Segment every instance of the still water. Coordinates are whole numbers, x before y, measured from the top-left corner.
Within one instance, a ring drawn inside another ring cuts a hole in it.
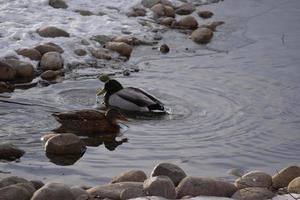
[[[50,162],[43,152],[43,144],[40,140],[41,136],[59,126],[50,113],[61,111],[95,107],[95,90],[104,85],[94,77],[83,77],[77,80],[72,79],[46,87],[15,91],[9,99],[13,101],[25,103],[25,105],[0,102],[0,140],[12,142],[26,151],[20,162],[0,162],[0,170],[32,179],[41,179],[45,181],[62,181],[72,184],[96,184],[108,182],[111,177],[129,169],[141,169],[148,173],[158,162],[171,162],[178,165],[190,175],[217,177],[232,180],[231,176],[226,173],[229,169],[238,168],[249,170],[257,169],[273,174],[278,170],[290,164],[300,164],[300,65],[300,11],[300,1],[296,0],[260,0],[242,1],[226,0],[220,3],[203,7],[215,12],[215,19],[225,21],[225,25],[219,27],[212,42],[207,47],[201,47],[188,40],[186,36],[175,31],[169,31],[163,34],[163,42],[168,44],[171,50],[170,54],[162,55],[148,47],[136,47],[129,62],[141,70],[137,73],[132,73],[130,77],[115,76],[125,86],[133,86],[143,88],[162,100],[171,110],[171,114],[159,119],[132,119],[122,127],[122,134],[115,140],[124,142],[116,142],[112,150],[100,142],[89,147],[84,155],[74,165],[60,166]]]

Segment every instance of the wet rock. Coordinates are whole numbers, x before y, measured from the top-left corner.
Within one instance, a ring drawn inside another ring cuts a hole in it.
[[[177,22],[176,21],[174,18],[170,17],[163,17],[165,18],[160,18],[158,21],[158,23],[162,25],[171,27],[172,24]]]
[[[145,16],[146,14],[146,9],[139,7],[133,7],[131,11],[126,14],[128,17],[132,17]]]
[[[120,199],[122,200],[126,200],[134,198],[141,197],[145,196],[145,193],[142,188],[129,188],[122,190],[122,192],[120,194]]]
[[[70,133],[65,133],[67,134],[60,134],[56,136],[52,137],[47,141],[45,145],[45,149],[46,153],[60,155],[76,155],[81,154],[85,152],[86,148],[85,144],[81,141],[79,137],[75,135]]]
[[[143,187],[145,192],[147,195],[148,196],[159,196],[164,197],[170,199],[174,199],[176,198],[176,194],[175,187],[172,181],[169,177],[165,176],[155,176],[157,177],[152,177],[144,181]]]
[[[129,45],[137,46],[138,45],[152,45],[155,43],[151,41],[148,41],[134,37],[130,36],[120,36],[113,38],[112,42],[123,42]]]
[[[68,8],[68,6],[65,2],[64,0],[49,0],[49,5],[53,7],[53,8],[57,8],[57,9],[61,8],[64,9]]]
[[[102,45],[103,45],[108,42],[112,41],[113,37],[112,36],[102,35],[94,35],[96,36],[92,36],[90,39],[95,41],[101,44]]]
[[[34,48],[38,51],[39,51],[41,55],[45,55],[43,54],[50,52],[55,52],[62,53],[60,49],[52,45],[46,44],[42,44],[40,45],[39,45],[35,47]]]
[[[43,141],[45,143],[52,137],[59,135],[58,133],[51,133],[53,132],[46,134],[43,136],[42,135],[41,141]]]
[[[38,60],[36,61],[40,60],[42,55],[41,54],[39,51],[33,48],[32,49],[26,48],[22,49],[20,49],[16,50],[17,54],[21,55],[28,58],[32,60]]]
[[[30,180],[30,182],[33,186],[35,189],[36,190],[37,190],[44,186],[44,183],[42,181],[38,180]]]
[[[156,4],[160,3],[160,0],[142,0],[142,2],[141,2],[143,6],[147,8],[151,8]]]
[[[69,33],[59,28],[52,26],[48,26],[46,27],[42,27],[37,30],[37,32],[40,36],[45,37],[52,37],[50,38],[59,37],[70,37]]]
[[[147,178],[146,174],[143,171],[139,170],[132,170],[125,172],[120,175],[113,178],[111,182],[111,183],[124,182],[145,182],[143,181],[147,179]]]
[[[125,76],[130,76],[131,72],[130,74],[130,70],[126,69],[124,70],[123,70],[122,74]]]
[[[8,59],[4,61],[12,66],[15,69],[16,73],[16,79],[23,79],[18,82],[31,82],[34,77],[34,68],[32,64],[18,60],[14,59]]]
[[[88,53],[83,49],[75,49],[74,52],[77,56],[84,56]]]
[[[12,161],[18,159],[24,155],[25,153],[25,151],[21,149],[20,149],[12,144],[8,143],[4,143],[0,144],[0,159],[9,160],[7,161]]]
[[[132,47],[129,45],[123,42],[107,42],[104,47],[105,48],[118,52],[121,56],[126,56],[124,57],[129,58],[131,54],[132,50]]]
[[[210,29],[206,28],[199,28],[192,32],[191,37],[192,40],[197,43],[201,44],[205,44],[209,43],[212,37],[213,37],[213,33]]]
[[[71,188],[63,184],[59,183],[48,183],[43,186],[43,187],[36,191],[31,199],[32,200],[55,200],[62,199],[75,200],[75,198],[72,193]]]
[[[300,177],[298,177],[294,179],[288,184],[288,188],[287,189],[289,193],[295,193],[300,194]]]
[[[272,177],[272,182],[273,182],[272,186],[277,189],[280,188],[287,187],[290,182],[297,177],[299,177],[300,175],[300,167],[298,166],[290,166],[281,170]]]
[[[221,25],[225,23],[226,22],[220,21],[212,21],[214,22],[210,22],[210,23],[199,26],[199,28],[207,28],[213,31],[216,31],[216,28]]]
[[[186,175],[184,171],[179,167],[176,165],[169,163],[158,163],[160,164],[156,165],[152,171],[150,176],[152,177],[157,176],[166,176],[170,178],[173,182],[176,187],[182,179],[186,177]]]
[[[161,45],[159,49],[161,53],[168,53],[169,51],[170,50],[168,45],[164,44],[162,45]]]
[[[170,6],[165,6],[164,9],[165,15],[163,16],[170,17],[174,18],[175,16],[175,10]]]
[[[25,179],[21,177],[13,176],[9,176],[11,177],[2,178],[4,179],[0,180],[0,188],[8,186],[13,185],[20,183],[28,183],[30,182]]]
[[[40,66],[43,71],[50,70],[58,70],[63,68],[63,66],[64,62],[62,57],[60,53],[56,52],[46,52],[42,57],[40,64]]]
[[[107,198],[112,199],[119,199],[121,198],[121,194],[122,192],[127,190],[138,191],[139,195],[141,192],[143,195],[143,183],[139,182],[122,182],[118,183],[110,184],[98,186],[88,189],[87,191],[92,197],[96,197],[96,196],[101,199]],[[123,196],[125,196],[124,193]]]
[[[269,188],[272,184],[272,177],[269,175],[263,172],[257,171],[253,171],[246,173],[246,174],[239,178],[235,181],[235,185],[236,185],[238,189],[240,189],[248,187],[262,187]]]
[[[13,92],[15,88],[15,86],[11,84],[6,82],[1,82],[0,80],[0,93],[9,92]]]
[[[56,51],[60,53],[63,53],[64,51],[60,46],[52,42],[47,42],[49,43],[45,43],[45,45],[48,45],[56,48]]]
[[[245,188],[237,191],[232,197],[233,199],[244,200],[259,200],[270,199],[274,197],[275,195],[274,193],[265,188],[257,187],[248,187],[250,188]]]
[[[183,4],[179,7],[177,8],[175,12],[177,13],[175,14],[182,15],[188,15],[194,12],[195,10],[194,6],[192,4],[188,3],[185,3]]]
[[[185,196],[207,196],[226,197],[231,197],[237,190],[237,189],[233,184],[208,178],[192,177],[185,177],[180,183],[177,187],[176,190],[177,194],[177,198],[181,198]]]
[[[85,10],[75,10],[76,13],[78,13],[83,16],[89,16],[94,15],[91,11]]]
[[[15,79],[16,75],[16,70],[10,65],[0,60],[0,81],[10,81]]]
[[[214,14],[210,11],[198,11],[197,13],[199,17],[203,18],[204,19],[211,18]]]
[[[77,187],[71,187],[71,191],[73,195],[73,197],[77,200],[88,200],[90,196],[85,190],[81,188],[76,186]]]
[[[46,71],[41,74],[41,78],[45,80],[51,81],[56,79],[60,73],[59,71],[48,70]]]
[[[104,49],[90,49],[90,51],[92,55],[93,56],[98,59],[100,59],[111,60],[112,58],[111,54],[106,50]]]
[[[189,29],[193,30],[197,28],[198,27],[198,23],[196,19],[192,16],[186,16],[182,18],[178,21],[178,26],[185,29]]]
[[[175,13],[174,9],[170,6],[168,6],[164,5],[160,3],[155,5],[150,9],[155,13],[155,15],[159,16],[174,17],[175,17]]]
[[[16,184],[0,188],[0,199],[7,200],[30,200],[32,196],[35,191],[35,188],[29,183],[20,183]]]

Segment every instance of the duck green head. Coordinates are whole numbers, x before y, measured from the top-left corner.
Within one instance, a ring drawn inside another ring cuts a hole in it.
[[[117,81],[113,79],[109,80],[105,83],[104,89],[103,89],[97,93],[98,96],[103,94],[105,93],[112,94],[116,92],[118,92],[118,91],[123,89],[123,86]]]

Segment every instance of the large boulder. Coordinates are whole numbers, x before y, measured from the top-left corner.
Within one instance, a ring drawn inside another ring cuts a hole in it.
[[[62,199],[74,200],[76,199],[73,195],[71,188],[63,184],[59,183],[48,183],[46,184],[34,193],[33,198],[32,196],[31,200],[60,200],[58,199],[64,200]]]
[[[129,170],[131,171],[127,171],[118,176],[114,177],[111,182],[111,183],[124,182],[144,182],[147,178],[146,174],[143,171],[139,170]]]
[[[0,81],[10,81],[15,79],[16,75],[16,70],[10,65],[0,60]]]
[[[262,187],[269,188],[272,184],[272,178],[270,175],[263,172],[257,171],[253,171],[246,173],[246,174],[239,178],[235,181],[235,185],[236,185],[238,189],[240,189],[248,187]]]
[[[245,188],[237,191],[232,197],[233,199],[242,200],[263,200],[272,199],[275,195],[274,193],[265,188],[257,187],[248,187],[250,188]]]
[[[67,32],[59,28],[52,26],[45,26],[47,27],[42,27],[37,30],[37,32],[40,36],[44,37],[48,37],[52,38],[57,37],[70,37],[70,34]]]
[[[195,42],[201,44],[206,44],[210,42],[210,41],[213,36],[213,34],[212,30],[211,30],[207,28],[199,28],[194,31],[193,31],[191,35],[191,39]]]
[[[175,187],[172,181],[169,177],[165,176],[158,176],[154,177],[151,177],[148,179],[144,181],[143,186],[144,190],[148,197],[149,196],[157,196],[164,197],[170,199],[174,199],[176,198],[176,194]]]
[[[272,180],[273,184],[272,183],[273,188],[277,189],[280,188],[287,187],[290,182],[297,177],[299,177],[300,175],[300,167],[298,166],[289,166],[279,171],[279,172],[272,176]]]
[[[64,9],[68,8],[68,6],[64,0],[49,0],[49,5],[53,7],[53,8],[60,9],[58,8]]]
[[[68,133],[64,134],[60,134],[52,137],[48,140],[47,141],[45,145],[45,149],[46,153],[50,154],[61,155],[76,155],[84,153],[86,149],[86,146],[78,136],[71,133]]]
[[[110,50],[118,52],[121,56],[124,56],[128,58],[128,60],[130,56],[132,51],[132,47],[129,45],[123,42],[107,42],[104,47]]]
[[[41,54],[39,51],[33,48],[22,48],[24,49],[20,49],[16,50],[17,54],[21,55],[28,58],[32,60],[36,60],[36,61],[40,60],[42,55]]]
[[[4,144],[0,144],[0,159],[9,160],[7,161],[12,161],[18,159],[24,155],[25,153],[25,151],[21,149],[20,149],[12,144],[8,143],[2,143]],[[1,187],[1,183],[0,185]]]
[[[6,59],[5,62],[12,66],[16,71],[16,79],[19,80],[21,81],[19,82],[31,82],[34,77],[34,69],[33,65],[27,62],[19,61],[21,60],[11,59]]]
[[[58,70],[63,68],[64,62],[62,57],[60,53],[56,52],[48,52],[43,55],[40,64],[40,66],[43,71],[50,70]]]
[[[169,163],[159,163],[159,164],[155,166],[151,173],[151,177],[158,176],[166,176],[170,178],[176,187],[182,179],[186,177],[186,173],[179,167],[176,165]]]
[[[294,179],[288,184],[288,188],[287,189],[289,193],[295,193],[300,194],[300,176]]]
[[[237,190],[237,189],[233,184],[226,182],[213,179],[209,178],[191,177],[185,177],[180,183],[177,187],[176,190],[177,194],[177,198],[181,198],[185,196],[193,196],[191,197],[200,196],[208,196],[227,197],[231,197]]]
[[[179,20],[177,25],[182,28],[186,29],[190,29],[192,30],[197,29],[198,25],[198,23],[196,19],[192,16],[188,15],[190,16],[186,16],[182,18]]]

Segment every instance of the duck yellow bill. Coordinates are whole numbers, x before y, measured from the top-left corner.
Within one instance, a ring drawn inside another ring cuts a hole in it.
[[[98,96],[103,94],[107,91],[104,89],[99,88],[98,90],[97,88],[96,95]]]

